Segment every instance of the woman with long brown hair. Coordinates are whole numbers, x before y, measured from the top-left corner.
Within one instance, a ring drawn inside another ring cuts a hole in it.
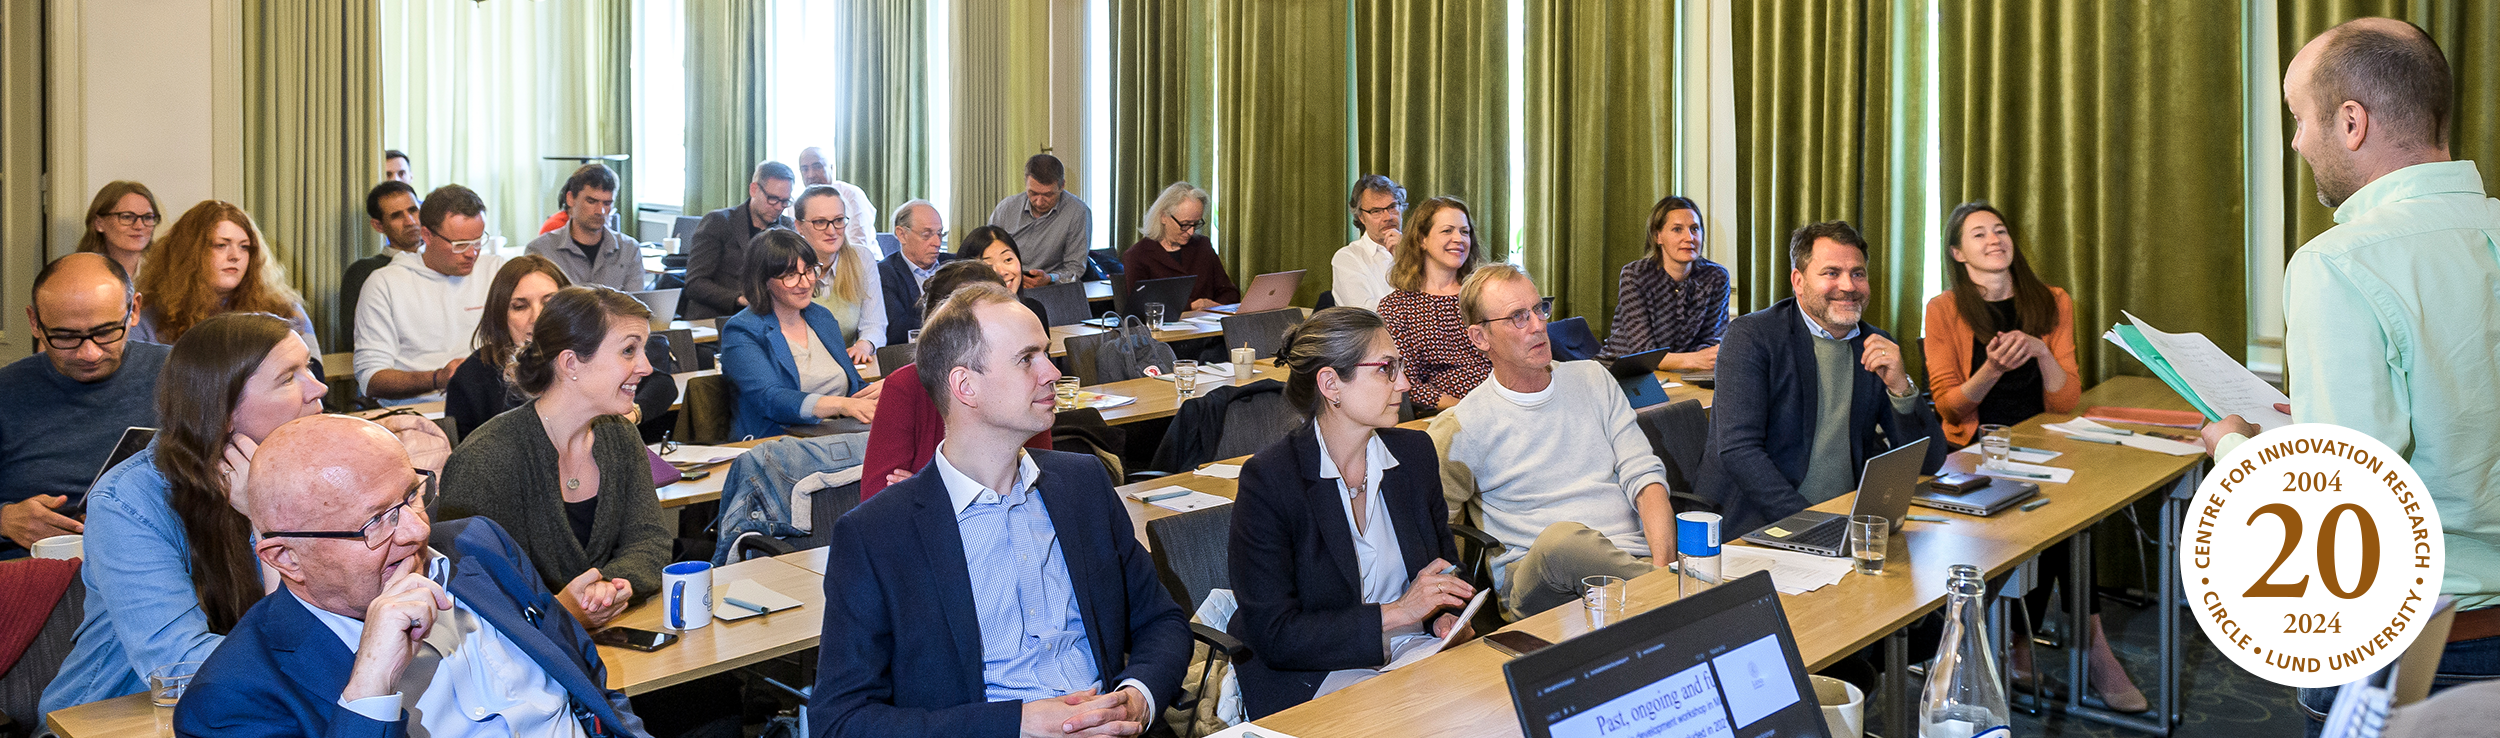
[[[102,254],[114,260],[134,283],[139,277],[145,252],[153,244],[162,212],[151,190],[140,182],[116,179],[99,189],[86,212],[87,229],[78,246],[77,251]]]
[[[474,338],[476,350],[460,364],[447,386],[445,412],[463,432],[480,428],[490,419],[525,403],[528,398],[514,389],[509,362],[530,342],[534,324],[548,300],[558,291],[572,285],[553,261],[533,253],[508,260],[496,273]],[[661,416],[678,398],[678,386],[669,376],[676,368],[665,337],[653,335],[645,349],[654,367],[653,381],[644,382],[637,390],[634,410],[627,413],[627,420],[637,423]]]
[[[231,312],[260,312],[282,317],[316,352],[320,344],[299,297],[282,283],[281,268],[269,259],[266,240],[247,213],[231,203],[209,199],[194,206],[181,217],[154,250],[151,267],[136,283],[146,306],[130,334],[132,340],[171,344],[178,341],[189,329],[211,316]]]

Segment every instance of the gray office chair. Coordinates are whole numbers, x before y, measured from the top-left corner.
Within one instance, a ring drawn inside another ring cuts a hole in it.
[[[1159,575],[1177,603],[1193,613],[1213,589],[1229,589],[1229,546],[1232,505],[1223,505],[1147,521],[1147,541]],[[1207,646],[1209,662],[1219,657],[1236,664],[1249,656],[1248,647],[1225,631],[1229,624],[1190,623],[1192,639]],[[1194,713],[1198,701],[1208,694],[1205,675],[1214,669],[1205,668],[1197,688],[1190,691],[1173,707],[1187,713]]]
[[[1671,506],[1676,512],[1717,512],[1720,507],[1695,489],[1692,481],[1698,477],[1709,440],[1709,425],[1707,411],[1698,400],[1688,400],[1653,405],[1636,410],[1636,420],[1657,456],[1664,463],[1667,483],[1672,495]]]
[[[1285,333],[1305,318],[1302,309],[1291,307],[1254,314],[1226,316],[1219,320],[1226,348],[1247,346],[1255,350],[1257,358],[1264,359],[1273,358],[1283,346]]]
[[[913,363],[916,359],[916,344],[907,343],[880,347],[876,351],[877,367],[882,375],[890,375],[902,367]]]
[[[1075,324],[1089,317],[1090,310],[1083,283],[1058,283],[1025,290],[1021,295],[1042,305],[1046,325],[1053,327]]]
[[[880,258],[891,256],[899,250],[900,246],[899,241],[893,233],[887,232],[875,233],[881,254]]]

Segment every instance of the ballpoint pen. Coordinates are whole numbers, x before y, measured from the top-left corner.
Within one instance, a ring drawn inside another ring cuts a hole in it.
[[[2049,475],[2003,469],[1998,469],[1988,473],[1990,474],[2045,481],[2053,481],[2056,477]]]

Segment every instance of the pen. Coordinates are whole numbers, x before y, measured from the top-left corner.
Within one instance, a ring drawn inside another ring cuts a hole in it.
[[[1948,519],[1936,516],[1920,515],[1907,515],[1904,519],[1914,521],[1940,523],[1946,523],[1950,522]]]
[[[723,601],[726,604],[732,605],[751,610],[759,614],[767,614],[771,611],[766,607],[745,601],[737,598],[724,596]]]
[[[1137,499],[1143,502],[1151,502],[1183,496],[1191,492],[1188,488],[1175,486],[1175,487],[1139,493]]]
[[[2014,452],[2037,454],[2053,454],[2058,453],[2050,450],[2024,447],[2014,446],[2009,449]]]
[[[2119,445],[2120,441],[2112,439],[2096,438],[2089,435],[2079,435],[2069,434],[2064,437],[2070,440],[2109,445]]]
[[[2053,500],[2049,498],[2042,498],[2022,505],[2020,509],[2026,512],[2034,510],[2050,503]]]
[[[2017,478],[2052,481],[2056,478],[2052,475],[2040,474],[2002,469],[1998,469],[1990,473],[1994,475],[2008,476]]]
[[[2129,430],[2103,427],[2091,427],[2079,429],[2088,433],[2095,433],[2121,436],[2134,435],[2134,431]]]

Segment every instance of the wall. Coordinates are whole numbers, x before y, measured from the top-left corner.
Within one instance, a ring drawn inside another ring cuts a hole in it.
[[[84,232],[82,217],[90,198],[103,184],[120,178],[145,182],[157,196],[165,218],[159,237],[183,211],[203,199],[238,197],[241,189],[240,46],[234,0],[82,0],[52,3],[50,23],[52,183],[46,244],[53,255],[70,252]]]

